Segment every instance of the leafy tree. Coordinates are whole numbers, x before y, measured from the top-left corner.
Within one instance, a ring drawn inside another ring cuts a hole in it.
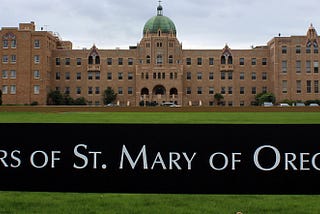
[[[218,107],[221,103],[221,100],[225,98],[224,97],[221,93],[216,93],[214,95],[214,99],[216,100]]]
[[[104,95],[103,101],[105,105],[110,104],[108,103],[113,103],[116,99],[117,95],[111,87],[107,87],[107,88],[104,92],[103,97]]]
[[[255,96],[255,99],[258,105],[262,105],[265,102],[270,102],[275,103],[276,99],[274,94],[269,92],[262,92],[264,93],[260,93]]]
[[[50,105],[63,105],[64,103],[64,97],[62,93],[61,95],[61,92],[57,90],[53,91],[50,91],[47,98],[47,104]]]

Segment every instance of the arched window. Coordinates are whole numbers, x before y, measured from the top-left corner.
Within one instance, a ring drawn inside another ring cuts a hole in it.
[[[95,58],[95,64],[100,64],[100,58],[101,57],[97,56]]]
[[[91,56],[89,56],[88,60],[88,64],[93,64],[93,57]]]
[[[228,56],[228,64],[233,64],[233,60],[232,56]]]
[[[226,64],[226,60],[225,56],[221,56],[221,64]]]

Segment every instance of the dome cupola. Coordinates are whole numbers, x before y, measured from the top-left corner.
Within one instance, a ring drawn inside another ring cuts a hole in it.
[[[157,8],[157,15],[149,19],[144,26],[143,33],[144,36],[146,33],[157,34],[160,30],[161,32],[162,33],[171,33],[174,35],[176,35],[176,29],[175,25],[171,19],[163,15],[163,8],[159,3],[159,6]]]

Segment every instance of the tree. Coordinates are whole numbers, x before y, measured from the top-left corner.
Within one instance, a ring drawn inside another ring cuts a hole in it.
[[[224,97],[223,95],[219,93],[215,93],[214,98],[216,100],[218,107],[221,103],[221,100],[225,98]]]
[[[63,105],[64,103],[64,97],[62,93],[61,95],[61,92],[57,90],[53,91],[50,91],[48,95],[47,102],[48,105]]]
[[[255,96],[256,103],[259,105],[261,105],[265,102],[270,102],[275,103],[276,99],[274,94],[269,92],[262,92],[264,93],[260,93]]]
[[[107,88],[104,92],[103,97],[104,95],[103,101],[105,105],[112,103],[116,100],[117,95],[111,87],[107,87]]]

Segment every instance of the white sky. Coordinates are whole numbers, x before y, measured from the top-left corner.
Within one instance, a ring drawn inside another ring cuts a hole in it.
[[[319,0],[271,0],[265,1],[257,0],[162,0],[163,14],[171,19],[176,25],[178,39],[183,45],[183,49],[222,49],[227,43],[231,49],[248,49],[252,45],[264,45],[279,33],[283,36],[298,35],[305,35],[311,22],[316,29],[320,28],[320,5]],[[151,17],[156,15],[156,9],[159,4],[157,0],[96,0],[92,1],[84,0],[30,0],[26,1],[16,0],[11,0],[1,4],[0,12],[0,27],[17,27],[19,23],[34,21],[38,31],[42,27],[46,30],[59,33],[62,39],[72,41],[74,49],[89,48],[94,44],[100,49],[113,49],[117,47],[126,49],[130,46],[135,45],[141,40],[144,25]]]

